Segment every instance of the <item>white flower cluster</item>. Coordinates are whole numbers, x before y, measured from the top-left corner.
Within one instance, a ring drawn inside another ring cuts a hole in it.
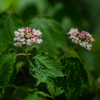
[[[72,43],[73,42],[80,45],[81,46],[85,48],[90,51],[92,46],[92,44],[95,40],[90,33],[89,33],[85,31],[83,31],[80,33],[76,27],[76,29],[72,28],[71,29],[67,34],[71,36],[68,38],[72,39]]]
[[[17,42],[13,45],[17,46],[21,46],[20,47],[25,44],[29,46],[34,45],[36,42],[36,44],[40,44],[44,41],[43,40],[39,38],[42,37],[42,33],[38,30],[33,29],[31,33],[31,28],[25,27],[27,28],[18,29],[18,31],[14,31],[14,35],[15,35],[14,41]]]
[[[25,44],[29,46],[34,45],[36,43],[37,44],[41,44],[43,42],[42,39],[39,38],[42,37],[42,33],[38,30],[33,29],[31,33],[31,28],[25,27],[27,28],[18,29],[18,31],[14,31],[14,35],[15,35],[14,41],[17,42],[13,45],[17,46],[21,46],[20,47]]]

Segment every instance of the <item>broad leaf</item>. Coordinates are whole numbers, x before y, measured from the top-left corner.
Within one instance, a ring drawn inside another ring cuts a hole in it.
[[[67,75],[65,78],[64,86],[65,94],[68,100],[78,100],[78,99],[80,95],[82,90],[81,89],[82,85],[84,84],[88,84],[88,80],[86,71],[83,66],[83,65],[78,58],[74,58],[70,57],[72,58],[63,58],[61,61],[62,64],[64,68],[63,69],[64,73]]]
[[[42,13],[43,12],[45,11],[48,6],[48,4],[47,0],[41,0],[43,1],[39,0],[18,0],[18,1],[15,7],[15,12],[19,14],[21,14],[21,12],[22,12],[29,6],[34,5],[38,11]],[[34,13],[34,10],[33,12],[34,9],[32,9],[32,13]]]
[[[8,1],[10,0],[0,0],[0,13],[4,12],[6,10],[13,4],[13,0]]]
[[[47,88],[50,93],[53,97],[58,95],[62,93],[64,91],[60,89],[62,88],[56,84],[59,84],[60,82],[60,80],[57,80],[57,77],[63,77],[62,68],[62,67],[59,61],[55,61],[54,58],[50,57],[49,57],[47,53],[38,53],[35,57],[29,56],[28,60],[29,58],[30,68],[30,74],[37,79],[37,85],[38,85],[42,82],[46,83],[47,84]],[[57,92],[54,91],[58,91],[57,93],[58,94],[54,94]],[[57,90],[61,90],[59,91]]]
[[[44,18],[36,17],[38,18],[33,18],[28,25],[30,27],[33,29],[33,28],[37,29],[41,31],[43,35],[42,34],[43,43],[40,45],[36,45],[34,46],[38,48],[36,49],[43,51],[43,52],[47,52],[51,55],[53,56],[57,55],[58,51],[59,51],[58,48],[62,48],[61,49],[66,51],[67,50],[68,50],[66,39],[65,36],[66,38],[66,34],[63,34],[63,31],[59,23],[58,23],[54,20],[48,18]]]
[[[13,43],[14,37],[14,31],[21,27],[22,27],[22,23],[18,16],[17,16],[14,14],[8,14],[10,15],[6,14],[1,14],[0,17],[0,53],[4,51],[8,46],[10,43]]]
[[[26,96],[24,100],[47,100],[44,98],[40,97],[35,93],[30,93],[32,94],[28,94],[28,96]]]
[[[15,72],[15,67],[13,66],[15,62],[16,57],[15,53],[10,53],[12,54],[6,54],[1,56],[0,59],[0,85],[4,85],[5,84],[11,83],[14,77],[13,77],[15,73],[14,70]]]

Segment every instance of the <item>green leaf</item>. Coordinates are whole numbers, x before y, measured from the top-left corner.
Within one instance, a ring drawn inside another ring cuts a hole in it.
[[[52,16],[52,17],[56,15],[64,6],[63,3],[59,2],[57,2],[53,5],[49,4],[46,14],[48,16]]]
[[[61,61],[62,64],[63,66],[64,75],[65,73],[67,76],[65,78],[64,86],[65,94],[68,100],[78,100],[79,97],[82,91],[81,88],[83,84],[88,84],[88,79],[86,71],[83,66],[83,65],[78,58],[74,58],[70,57],[72,58],[63,58]]]
[[[15,32],[18,28],[22,27],[22,23],[18,16],[14,15],[16,14],[11,14],[9,15],[5,13],[4,14],[0,14],[0,53],[4,51],[8,46],[10,43],[13,43],[14,37],[14,30]]]
[[[50,57],[49,57],[47,53],[38,53],[35,57],[29,56],[28,61],[29,59],[30,67],[30,74],[37,79],[37,85],[38,85],[42,82],[46,83],[47,84],[47,88],[50,93],[53,97],[58,95],[62,93],[64,91],[62,91],[60,86],[58,87],[55,85],[58,84],[60,80],[58,82],[57,77],[62,77],[64,76],[62,72],[62,67],[59,61],[54,60],[54,58]],[[57,90],[61,90],[56,93],[58,94],[55,94],[55,90],[56,92]]]
[[[93,87],[94,83],[94,78],[91,74],[87,66],[86,64],[85,66],[85,61],[87,61],[87,58],[83,59],[83,55],[82,58],[78,53],[80,52],[73,51],[69,51],[71,52],[67,54],[68,59],[70,57],[75,57],[79,59],[80,61],[84,66],[83,67],[86,71],[88,78],[89,86],[92,87]]]
[[[8,83],[12,82],[12,81],[14,74],[15,74],[17,73],[13,73],[15,69],[15,67],[13,66],[15,62],[16,56],[16,54],[14,53],[10,53],[12,54],[6,54],[1,56],[0,59],[0,85],[8,84]]]
[[[67,49],[68,51],[68,48],[66,40],[66,36],[65,35],[67,34],[63,34],[63,31],[59,23],[54,20],[47,18],[42,18],[38,17],[40,18],[33,18],[30,22],[28,26],[32,28],[33,30],[33,28],[37,29],[41,31],[43,35],[42,34],[43,43],[40,44],[42,45],[36,45],[32,47],[36,47],[39,51],[40,50],[44,52],[48,52],[50,55],[54,56],[57,55],[59,50],[58,49],[58,48],[62,48],[61,49],[66,51]]]
[[[14,1],[12,0],[8,1],[10,0],[0,0],[0,13],[4,12],[6,10],[12,5]]]
[[[67,33],[70,29],[70,28],[75,26],[71,18],[67,16],[63,16],[62,18],[61,25],[65,33],[66,32]],[[66,27],[67,27],[67,28],[66,29]]]
[[[63,85],[64,85],[64,81],[63,77],[58,77],[57,80],[55,80],[54,84],[55,88],[54,92],[53,96],[54,94],[54,97],[58,96],[64,92]],[[51,92],[52,92],[52,91],[51,90]]]
[[[26,96],[24,100],[47,100],[44,98],[40,97],[35,93],[30,93],[32,94],[28,94],[27,98]]]
[[[44,97],[52,97],[46,93],[42,91],[38,91],[36,92],[35,93],[40,95]]]
[[[21,14],[22,11],[25,10],[26,7],[33,5],[35,5],[36,9],[40,12],[44,12],[48,6],[48,4],[47,0],[41,0],[43,1],[39,0],[18,0],[18,1],[15,7],[15,12],[19,14]],[[32,13],[34,13],[33,11]]]

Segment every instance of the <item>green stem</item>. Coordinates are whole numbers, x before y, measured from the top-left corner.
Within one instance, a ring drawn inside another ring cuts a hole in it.
[[[19,55],[27,56],[31,55],[31,53],[27,54],[23,53],[20,53],[16,54],[16,56],[21,56]]]
[[[77,44],[76,44],[73,49],[74,51],[77,46]]]
[[[27,45],[26,52],[26,56],[28,52],[28,47]]]
[[[58,60],[59,61],[65,56],[67,55],[65,54],[61,56]]]
[[[24,91],[29,92],[38,91],[38,89],[36,88],[32,89],[27,87],[18,86],[14,85],[7,84],[9,85],[0,85],[0,88],[9,87],[15,88],[18,89],[22,89]]]

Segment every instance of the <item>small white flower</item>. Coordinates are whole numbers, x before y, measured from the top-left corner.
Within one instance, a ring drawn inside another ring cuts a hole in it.
[[[89,33],[85,34],[91,38],[93,36]]]
[[[79,40],[79,38],[77,37],[74,39]]]
[[[14,41],[17,41],[17,38],[15,36]]]
[[[91,50],[92,44],[88,44],[87,47],[88,50]]]
[[[37,43],[40,44],[43,42],[42,39],[37,39]]]
[[[35,38],[31,38],[32,41],[35,42],[36,42],[36,39]]]
[[[96,40],[93,38],[89,39],[93,42]]]
[[[20,39],[20,42],[23,44],[25,44],[25,38],[21,38],[23,39]]]
[[[34,32],[34,35],[39,35],[39,36],[43,34],[38,30],[33,29],[32,31]]]
[[[27,40],[27,44],[28,46],[32,44],[31,41],[32,43],[31,39],[27,39],[26,42]]]
[[[71,36],[68,38],[74,39],[75,37],[76,36]]]
[[[69,32],[70,34],[75,33],[73,32],[79,33],[78,29],[76,28],[71,28]]]
[[[18,31],[14,31],[14,34],[15,36],[19,36],[20,34]]]
[[[82,42],[80,42],[79,45],[82,46]]]
[[[17,42],[13,45],[18,46],[22,47],[21,46],[23,45],[19,42]]]
[[[23,32],[21,32],[20,35],[20,37],[24,37],[25,33]]]
[[[34,29],[31,31],[35,32],[37,30]]]
[[[28,39],[25,41],[30,42],[31,42],[31,39]]]
[[[22,32],[26,29],[21,28],[23,29],[18,29],[18,31]]]

